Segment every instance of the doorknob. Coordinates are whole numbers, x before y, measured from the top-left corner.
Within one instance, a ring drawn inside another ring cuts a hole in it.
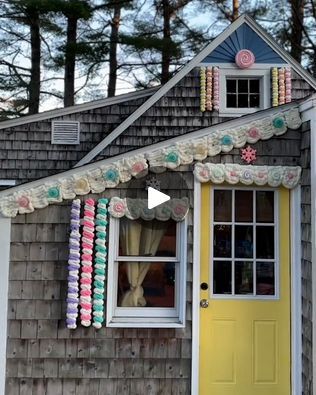
[[[209,301],[206,299],[201,299],[200,302],[200,307],[203,308],[207,308],[209,305]]]

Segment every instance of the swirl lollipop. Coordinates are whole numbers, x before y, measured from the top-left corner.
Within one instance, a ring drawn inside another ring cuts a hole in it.
[[[238,52],[235,57],[235,62],[238,67],[242,69],[245,69],[250,67],[254,64],[255,60],[255,56],[254,55],[250,50],[244,49],[239,51]]]

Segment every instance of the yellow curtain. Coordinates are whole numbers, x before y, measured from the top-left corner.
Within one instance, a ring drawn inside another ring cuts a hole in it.
[[[121,240],[122,252],[124,255],[137,256],[154,256],[159,246],[161,240],[166,230],[166,224],[158,221],[149,221],[143,224],[137,221],[128,220],[124,218],[122,219],[120,224],[121,228]],[[146,306],[146,301],[142,284],[150,267],[150,262],[126,262],[128,282],[129,281],[130,288],[123,296],[121,304],[122,307],[142,307]]]

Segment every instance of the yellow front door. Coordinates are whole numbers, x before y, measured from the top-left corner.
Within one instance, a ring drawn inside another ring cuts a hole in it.
[[[290,395],[290,288],[289,219],[289,192],[283,188],[277,190],[216,187],[209,184],[202,184],[201,218],[201,249],[200,366],[199,395]]]

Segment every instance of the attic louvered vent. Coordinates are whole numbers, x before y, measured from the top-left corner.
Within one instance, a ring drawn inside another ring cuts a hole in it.
[[[52,127],[51,144],[57,144],[74,145],[80,143],[80,122],[74,121],[52,121]]]

